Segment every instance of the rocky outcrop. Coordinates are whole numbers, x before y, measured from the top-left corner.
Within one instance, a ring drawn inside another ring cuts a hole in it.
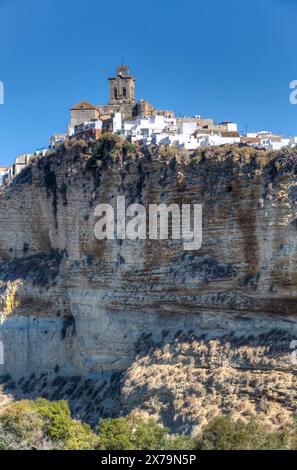
[[[130,412],[135,409],[157,415],[174,429],[189,432],[197,429],[218,411],[242,414],[256,412],[276,427],[289,420],[296,405],[296,367],[290,346],[297,335],[296,307],[297,285],[297,153],[292,150],[275,155],[238,147],[199,152],[194,156],[142,153],[134,158],[95,157],[92,146],[77,143],[36,161],[0,193],[0,282],[1,336],[4,347],[3,388],[17,397],[42,395],[50,398],[69,397],[74,413],[95,424],[98,417]],[[126,202],[181,204],[201,203],[203,207],[203,243],[199,251],[185,251],[181,240],[96,240],[94,233],[95,218],[94,209],[98,203],[115,204],[118,195],[126,196]]]

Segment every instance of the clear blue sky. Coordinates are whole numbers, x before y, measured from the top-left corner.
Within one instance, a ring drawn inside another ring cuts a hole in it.
[[[180,114],[200,114],[217,120],[235,120],[242,131],[267,129],[277,132],[297,135],[297,107],[289,104],[289,83],[297,77],[297,0],[228,0],[222,1],[178,0],[114,0],[110,2],[99,0],[0,0],[0,79],[5,84],[5,104],[0,106],[0,165],[10,165],[17,154],[28,152],[47,145],[50,134],[66,131],[70,105],[84,99],[96,104],[105,103],[108,97],[107,78],[124,59],[136,77],[136,98],[146,98],[157,107],[173,109]]]

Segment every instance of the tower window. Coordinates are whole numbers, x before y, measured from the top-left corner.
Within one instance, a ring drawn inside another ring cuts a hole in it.
[[[123,97],[126,97],[126,88],[123,88],[122,92],[123,90]]]
[[[117,99],[117,90],[115,87],[114,92],[114,98]]]

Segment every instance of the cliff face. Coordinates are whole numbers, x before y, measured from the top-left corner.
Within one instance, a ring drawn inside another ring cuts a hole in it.
[[[0,276],[1,338],[4,346],[3,389],[15,397],[41,395],[51,398],[68,397],[74,412],[95,423],[98,417],[140,410],[158,415],[174,429],[191,431],[219,412],[230,412],[243,415],[251,410],[277,426],[289,418],[296,405],[296,368],[293,364],[290,343],[297,335],[296,307],[297,285],[297,154],[293,151],[273,156],[237,148],[201,153],[189,162],[177,163],[176,159],[157,159],[145,157],[114,162],[107,158],[95,167],[88,164],[91,148],[75,146],[37,161],[0,193]],[[118,195],[126,196],[126,203],[203,204],[203,244],[199,251],[185,251],[182,240],[96,240],[94,236],[94,207],[100,203],[115,204]]]

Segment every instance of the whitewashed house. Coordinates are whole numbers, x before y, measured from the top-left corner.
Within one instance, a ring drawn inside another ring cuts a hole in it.
[[[0,167],[0,186],[3,185],[6,180],[9,179],[9,167],[2,167],[4,166]]]
[[[122,128],[122,116],[120,112],[116,112],[118,113],[114,113],[112,120],[113,132],[116,133],[121,132]]]
[[[194,135],[184,134],[176,134],[172,139],[173,143],[180,147],[180,148],[184,148],[188,150],[193,150],[197,149],[200,145],[199,141]]]
[[[216,146],[238,144],[241,142],[240,135],[236,132],[231,132],[225,131],[227,132],[213,133],[203,136],[200,141],[202,146]]]
[[[80,124],[74,126],[74,136],[77,138],[93,138],[97,139],[101,136],[102,130],[102,121],[98,119],[94,121],[84,122]]]
[[[272,140],[274,139],[269,140],[268,146],[268,150],[279,150],[288,146],[289,148],[291,139],[289,138],[282,138],[279,140]]]
[[[197,129],[198,127],[197,122],[193,120],[194,121],[180,122],[178,124],[178,133],[181,134],[188,135],[188,136],[193,134]]]
[[[13,175],[11,176],[15,176],[19,174],[30,162],[35,155],[36,154],[22,154],[17,157],[13,166]]]
[[[238,128],[237,123],[226,121],[221,123],[220,122],[220,126],[224,127],[228,132],[238,132]]]
[[[143,140],[145,144],[151,143],[153,135],[160,134],[164,133],[165,130],[170,130],[176,123],[174,118],[167,118],[161,115],[154,115],[156,116],[144,117],[138,117],[134,119],[125,120],[122,127],[122,134],[126,137],[131,138],[132,142]]]
[[[291,138],[286,138],[280,135],[276,135],[269,132],[264,131],[260,131],[257,136],[259,140],[259,147],[264,149],[267,150],[279,150],[286,147],[290,146],[291,142]]]
[[[179,134],[153,133],[151,139],[151,143],[157,145],[175,145],[181,148],[184,148],[188,150],[194,150],[200,146],[199,140],[195,136],[191,135]]]

